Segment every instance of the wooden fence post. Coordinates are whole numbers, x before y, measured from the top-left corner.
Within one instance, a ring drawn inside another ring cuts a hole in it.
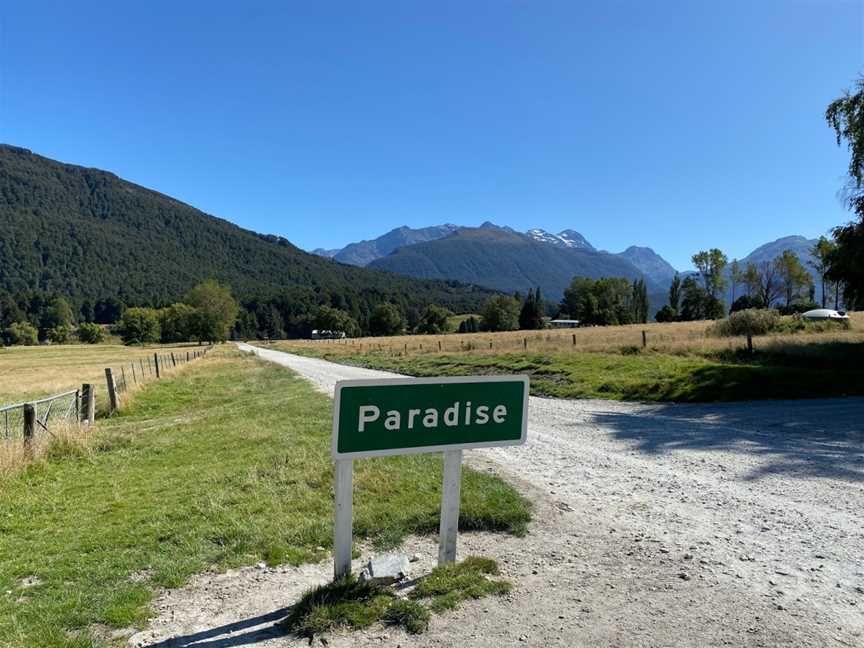
[[[526,351],[527,349],[527,337],[523,338],[523,347]]]
[[[642,330],[641,334],[642,336],[642,346],[644,349],[647,345],[647,334],[645,330]]]
[[[747,341],[748,353],[751,354],[754,352],[752,334],[747,333]]]
[[[155,374],[157,379],[161,377],[160,375],[160,371],[158,354],[154,352],[154,356]]]
[[[81,386],[82,404],[80,415],[81,422],[91,425],[95,422],[95,386],[92,384],[86,383]]]
[[[127,384],[124,367],[121,366],[121,378],[122,388],[125,393],[127,390]]]
[[[130,363],[132,371],[133,379],[133,383],[137,384],[138,380],[137,379],[135,367],[134,362]]]
[[[440,340],[438,340],[438,347],[439,353],[442,349],[442,344]]]
[[[576,334],[572,334],[572,343],[574,347],[576,344]]]
[[[115,380],[111,368],[106,368],[105,371],[109,400],[109,412],[115,412],[118,408],[118,403]]]
[[[186,362],[188,363],[190,360],[190,356],[189,351],[186,351]]]
[[[177,363],[173,352],[170,352],[171,362],[172,360],[172,366],[175,367],[177,366]]]
[[[25,446],[29,446],[31,443],[35,433],[36,421],[36,405],[32,403],[25,404],[23,409],[24,423],[23,433]]]
[[[144,368],[143,359],[139,359],[140,369],[141,369],[142,383],[144,382],[144,378],[145,374]]]

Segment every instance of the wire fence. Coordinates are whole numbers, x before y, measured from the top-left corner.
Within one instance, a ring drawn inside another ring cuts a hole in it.
[[[26,443],[42,433],[52,434],[52,428],[65,424],[93,423],[95,416],[95,384],[83,384],[81,388],[30,401],[0,407],[0,441],[22,440]],[[179,350],[162,353],[154,353],[152,357],[129,362],[122,365],[105,369],[107,401],[105,411],[109,414],[119,409],[133,389],[146,383],[174,373],[181,366],[206,356],[212,347],[208,346],[200,349],[187,351]]]

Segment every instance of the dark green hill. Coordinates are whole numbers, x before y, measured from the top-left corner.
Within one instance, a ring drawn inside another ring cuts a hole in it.
[[[551,245],[522,234],[498,228],[462,228],[446,238],[404,247],[371,263],[369,267],[385,270],[420,278],[453,279],[508,292],[519,290],[523,292],[538,285],[548,299],[557,300],[575,275],[594,278],[611,277],[641,278],[644,274],[631,263],[619,256],[584,248],[564,248]],[[662,294],[666,287],[647,278],[649,293]],[[661,297],[652,300],[652,307],[659,307],[663,303],[655,304]]]
[[[286,291],[302,296],[302,302],[331,304],[345,308],[361,318],[372,304],[388,299],[410,309],[432,301],[459,311],[473,311],[489,295],[488,291],[444,281],[422,281],[344,265],[304,252],[282,238],[260,235],[209,215],[179,201],[121,179],[108,172],[53,161],[17,147],[0,144],[0,289],[13,293],[28,291],[65,295],[77,304],[116,296],[128,304],[158,305],[173,302],[198,281],[211,277],[229,284],[240,298],[266,299],[278,294],[287,303]]]

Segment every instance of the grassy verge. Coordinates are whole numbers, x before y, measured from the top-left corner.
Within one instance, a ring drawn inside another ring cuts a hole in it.
[[[0,647],[80,648],[101,645],[91,630],[96,626],[121,627],[144,622],[155,586],[175,587],[200,570],[258,562],[295,564],[324,557],[332,545],[332,465],[328,450],[330,400],[285,370],[230,352],[142,390],[126,410],[100,424],[97,443],[59,453],[0,485]],[[440,457],[432,455],[358,461],[355,468],[355,535],[391,547],[408,533],[436,532],[441,475]],[[468,470],[464,473],[461,527],[523,533],[529,518],[528,504],[512,488],[493,476]]]
[[[616,353],[593,352],[545,353],[484,353],[480,352],[410,355],[374,352],[347,354],[343,348],[332,352],[326,348],[291,346],[284,350],[339,362],[419,376],[524,373],[531,375],[531,391],[536,395],[562,398],[591,398],[650,401],[702,402],[778,398],[826,397],[864,394],[864,344],[847,342],[815,342],[808,344],[769,344],[752,356],[742,351],[722,351],[699,353],[664,353],[627,346]]]

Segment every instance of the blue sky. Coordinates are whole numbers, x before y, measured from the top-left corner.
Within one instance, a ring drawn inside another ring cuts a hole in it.
[[[759,244],[789,234],[818,235],[849,218],[838,199],[848,155],[836,146],[823,118],[825,106],[864,71],[864,3],[835,0],[556,2],[533,1],[381,2],[44,2],[29,0],[0,7],[0,140],[64,161],[102,168],[249,228],[285,236],[302,248],[331,247],[378,235],[398,225],[477,224],[487,219],[517,228],[577,229],[598,247],[618,251],[631,244],[649,245],[681,269],[697,249],[715,246],[740,257]]]

